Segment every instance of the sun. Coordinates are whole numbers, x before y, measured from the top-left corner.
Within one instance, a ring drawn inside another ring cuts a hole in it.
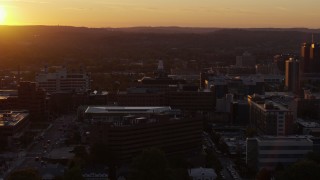
[[[6,14],[6,12],[4,8],[0,6],[0,24],[4,23]]]

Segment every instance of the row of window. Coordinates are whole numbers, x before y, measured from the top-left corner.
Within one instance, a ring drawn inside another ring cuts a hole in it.
[[[274,145],[276,146],[260,146],[259,149],[262,150],[312,150],[313,146],[312,148],[312,145],[308,146],[278,146]]]
[[[303,158],[304,156],[304,154],[261,154],[260,153],[259,158]]]

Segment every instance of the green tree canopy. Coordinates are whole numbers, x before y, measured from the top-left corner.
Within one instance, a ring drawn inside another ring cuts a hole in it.
[[[306,156],[307,159],[315,162],[319,164],[320,162],[320,153],[314,152],[309,152]]]
[[[67,180],[84,180],[83,176],[82,175],[81,170],[79,166],[75,166],[73,167],[67,171],[66,172],[64,176],[64,179]]]
[[[271,172],[268,170],[264,168],[262,168],[258,173],[256,176],[256,180],[270,180],[271,178]]]
[[[25,169],[17,170],[13,172],[9,175],[8,180],[40,180],[42,179],[38,171],[34,169],[30,169],[32,168],[28,169]]]
[[[313,161],[308,160],[304,160],[296,163],[290,167],[286,169],[284,173],[281,175],[279,179],[284,180],[319,180],[320,178],[320,165]]]
[[[158,149],[154,148],[144,150],[137,158],[135,158],[131,166],[132,170],[131,174],[129,178],[131,180],[168,180],[173,179],[173,175],[172,171],[169,167],[167,160],[164,153]]]

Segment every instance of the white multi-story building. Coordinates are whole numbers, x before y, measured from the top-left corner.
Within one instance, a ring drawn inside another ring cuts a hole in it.
[[[247,164],[252,167],[257,167],[258,169],[265,168],[272,169],[279,165],[287,166],[294,163],[300,159],[304,158],[307,153],[313,151],[313,141],[311,140],[311,136],[284,136],[280,137],[270,136],[262,136],[264,137],[250,138],[247,139],[246,158]]]
[[[47,92],[51,93],[62,92],[85,92],[89,90],[90,90],[90,74],[86,72],[82,69],[79,70],[81,71],[73,72],[68,72],[66,68],[64,67],[63,67],[59,69],[55,72],[51,73],[48,72],[46,66],[44,70],[44,71],[38,74],[37,74],[35,79],[37,83],[38,83],[40,88],[44,88]]]

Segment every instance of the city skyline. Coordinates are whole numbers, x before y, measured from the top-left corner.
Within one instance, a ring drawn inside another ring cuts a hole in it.
[[[111,0],[107,2],[102,0],[94,0],[90,1],[78,0],[70,0],[66,1],[60,0],[0,0],[0,25],[61,25],[76,26],[99,27],[123,27],[146,26],[170,26],[193,27],[214,27],[237,28],[264,28],[262,27],[287,28],[303,27],[310,28],[320,28],[320,22],[316,20],[320,17],[317,8],[320,2],[314,0],[298,1],[287,0],[275,1],[277,0],[264,1],[244,0],[240,2],[235,0],[222,1],[212,0],[190,1],[192,0],[176,0],[170,1],[166,0],[158,1],[136,0],[137,1],[123,0],[119,1]]]

